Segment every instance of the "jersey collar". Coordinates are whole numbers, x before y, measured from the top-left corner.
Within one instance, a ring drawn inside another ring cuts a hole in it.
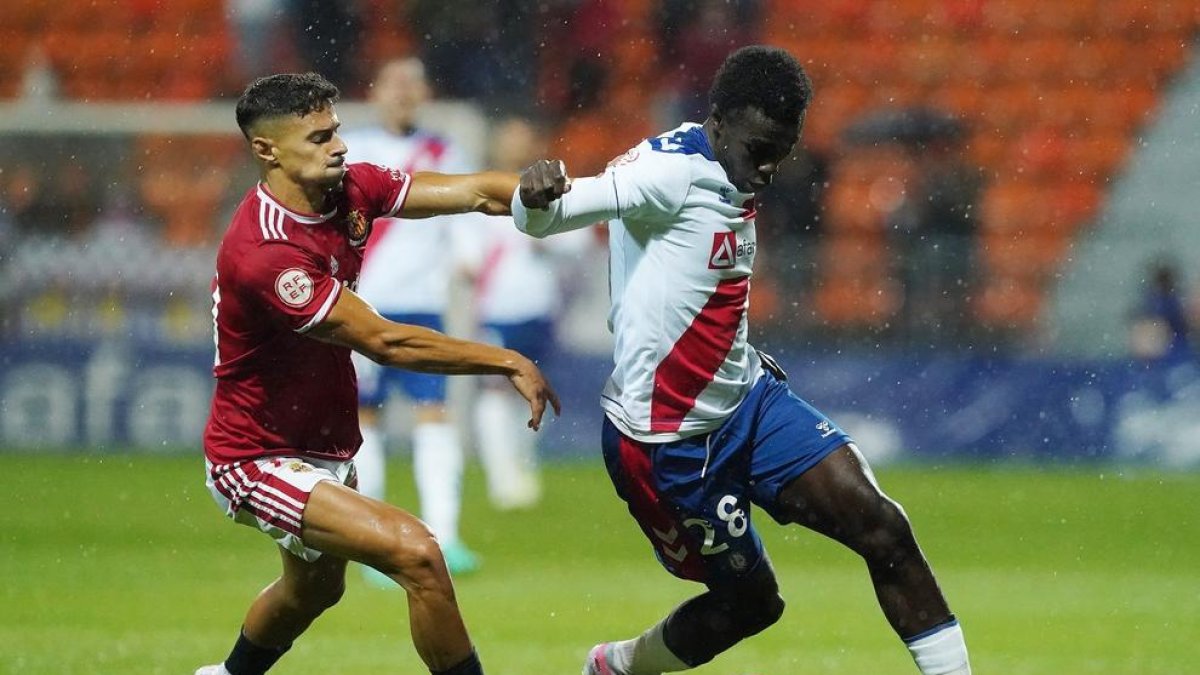
[[[271,194],[265,184],[260,182],[257,187],[258,196],[262,200],[269,202],[297,222],[304,224],[311,225],[323,223],[333,217],[337,211],[336,207],[324,215],[298,213],[283,206]]]

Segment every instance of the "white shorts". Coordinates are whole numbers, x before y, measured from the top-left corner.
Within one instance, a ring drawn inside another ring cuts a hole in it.
[[[321,556],[321,552],[305,546],[301,538],[302,518],[310,493],[320,481],[334,481],[354,488],[358,482],[353,461],[336,461],[282,456],[215,465],[206,460],[206,485],[218,505],[236,522],[259,529],[292,554],[308,562],[313,562]]]

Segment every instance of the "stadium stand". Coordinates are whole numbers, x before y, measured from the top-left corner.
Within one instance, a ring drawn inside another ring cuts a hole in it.
[[[818,94],[811,116],[808,142],[827,146],[836,158],[827,214],[832,235],[822,245],[833,252],[852,249],[847,240],[860,242],[858,249],[877,248],[879,237],[872,229],[887,228],[887,203],[869,198],[869,187],[875,180],[905,181],[906,159],[862,164],[861,147],[847,153],[836,139],[850,121],[872,108],[905,106],[915,101],[931,101],[969,123],[969,155],[985,169],[989,181],[980,206],[978,248],[982,269],[974,304],[977,321],[999,329],[1029,330],[1041,314],[1044,298],[1080,230],[1096,216],[1104,193],[1128,156],[1135,134],[1153,112],[1161,85],[1183,64],[1196,23],[1198,3],[1181,1],[1085,0],[1069,3],[916,0],[882,3],[847,0],[825,3],[802,3],[771,1],[764,25],[766,41],[787,46],[811,65]],[[889,305],[847,286],[865,283],[824,265],[817,304],[831,324],[879,326],[888,320]],[[896,271],[880,264],[871,274],[894,277]]]
[[[918,193],[924,174],[921,153],[846,142],[845,133],[852,123],[873,111],[933,108],[952,114],[964,125],[963,158],[983,169],[984,186],[974,210],[976,278],[958,292],[969,293],[971,314],[981,325],[1016,335],[1034,330],[1062,266],[1101,209],[1144,124],[1152,118],[1164,86],[1185,63],[1200,13],[1198,0],[1079,0],[1057,4],[1030,0],[832,0],[818,3],[762,0],[757,26],[738,26],[739,35],[791,48],[810,68],[818,92],[805,135],[805,146],[831,161],[812,302],[827,325],[852,330],[882,329],[911,308],[903,286],[916,273],[898,253],[904,208]],[[8,0],[0,5],[0,99],[16,99],[29,66],[43,58],[57,77],[59,96],[76,101],[196,101],[228,96],[243,84],[233,80],[234,34],[223,3],[204,0],[65,0],[49,13],[39,0]],[[574,7],[569,30],[544,24],[537,91],[547,110],[558,113],[558,149],[579,174],[592,173],[662,122],[662,94],[678,92],[679,68],[660,51],[659,3],[652,0],[593,0]],[[422,49],[422,40],[406,27],[404,1],[366,0],[358,6],[365,20],[359,54],[364,69],[388,55]],[[564,60],[587,54],[603,68],[592,104],[574,110]],[[164,195],[196,178],[185,170],[172,177],[155,169],[140,189],[150,213],[164,213]],[[202,226],[174,223],[167,227],[166,241],[187,244],[203,243]],[[210,215],[218,211],[220,180],[212,177],[211,193],[196,212]]]

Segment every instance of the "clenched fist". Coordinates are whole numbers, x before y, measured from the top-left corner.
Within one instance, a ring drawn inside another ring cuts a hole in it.
[[[519,191],[522,204],[529,209],[547,209],[550,203],[570,191],[571,181],[566,172],[564,163],[560,160],[539,160],[521,172]]]

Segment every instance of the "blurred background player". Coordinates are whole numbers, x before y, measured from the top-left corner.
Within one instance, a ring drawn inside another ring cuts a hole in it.
[[[519,351],[540,365],[555,349],[555,322],[562,305],[561,266],[584,255],[597,242],[592,229],[578,230],[545,240],[537,240],[520,233],[509,218],[474,217],[478,225],[471,231],[472,255],[470,270],[475,289],[475,309],[483,334],[481,339]],[[486,473],[489,496],[494,507],[503,510],[527,508],[537,503],[542,492],[537,467],[536,438],[525,425],[524,401],[507,390],[504,382],[497,378],[482,378],[473,411],[475,442]],[[489,161],[493,170],[519,171],[544,155],[547,149],[542,129],[530,119],[514,116],[500,121],[493,130]]]
[[[461,541],[458,529],[464,456],[461,439],[446,410],[446,377],[439,375],[382,369],[364,359],[357,359],[363,444],[358,456],[361,492],[381,500],[386,497],[386,426],[380,412],[389,395],[399,390],[413,403],[412,450],[420,516],[439,537],[451,573],[468,573],[479,567],[476,555]],[[378,220],[366,253],[359,293],[383,315],[394,321],[443,330],[451,277],[458,260],[455,229],[449,226],[453,217],[438,217],[418,222],[394,219]],[[376,127],[345,133],[351,159],[395,167],[409,173],[424,171],[463,173],[475,170],[450,140],[415,127],[418,111],[431,95],[422,62],[414,57],[387,61],[378,71],[369,94],[380,118]],[[368,579],[386,587],[391,584],[364,567]]]

